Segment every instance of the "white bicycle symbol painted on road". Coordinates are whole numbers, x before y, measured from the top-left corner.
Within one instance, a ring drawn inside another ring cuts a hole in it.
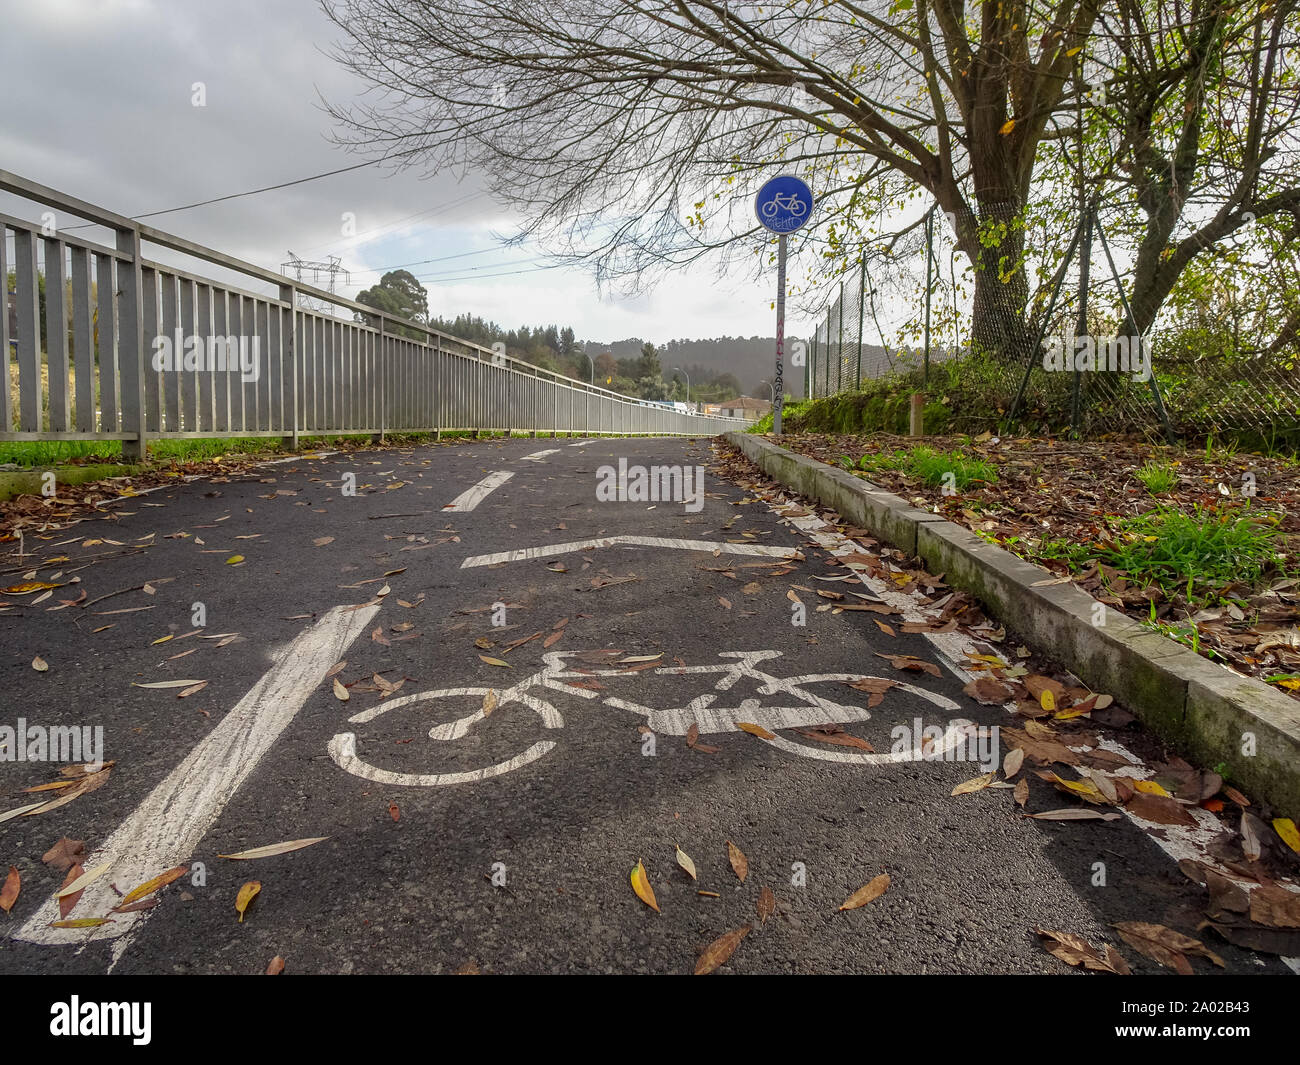
[[[839,704],[804,687],[822,683],[842,684],[860,679],[862,674],[824,673],[779,679],[755,667],[759,663],[782,656],[780,651],[720,652],[728,662],[712,665],[659,667],[652,672],[664,675],[720,675],[711,691],[702,692],[681,708],[659,710],[615,697],[605,697],[603,704],[643,716],[649,728],[659,735],[685,736],[694,724],[700,736],[737,732],[741,722],[757,725],[773,735],[763,741],[786,752],[825,761],[862,765],[881,765],[935,758],[964,741],[972,723],[953,719],[936,745],[899,752],[879,753],[805,745],[775,734],[777,730],[858,723],[871,719],[870,711],[859,706]],[[328,752],[336,764],[351,774],[376,783],[430,787],[474,782],[499,776],[537,760],[557,745],[553,740],[540,740],[512,757],[476,770],[441,773],[403,773],[372,766],[357,753],[356,734],[342,731],[329,741]],[[543,654],[543,669],[500,693],[492,714],[518,703],[537,713],[545,729],[562,729],[565,720],[556,708],[533,692],[544,688],[592,701],[599,693],[565,682],[629,676],[627,669],[572,670],[565,666],[574,653],[554,652]],[[398,710],[414,708],[441,700],[458,700],[474,709],[455,720],[434,725],[427,734],[431,740],[447,744],[463,738],[488,716],[482,708],[489,687],[457,687],[393,698],[349,718],[349,723],[362,724]],[[746,699],[731,707],[716,706],[718,692],[727,692],[744,677],[758,682],[760,695],[788,697],[798,705],[764,706],[756,699]],[[896,686],[944,711],[957,711],[959,705],[948,698],[899,681]]]

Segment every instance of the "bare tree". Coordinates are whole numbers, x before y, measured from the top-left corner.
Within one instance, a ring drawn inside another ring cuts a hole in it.
[[[1066,89],[1073,59],[1092,31],[1100,0],[1055,3],[985,2],[974,19],[960,2],[800,2],[774,6],[711,0],[416,0],[323,0],[326,13],[348,36],[335,55],[375,88],[373,99],[332,109],[350,142],[431,168],[470,168],[487,173],[493,192],[522,210],[529,234],[594,261],[602,278],[638,275],[651,264],[683,262],[748,238],[747,251],[763,247],[746,199],[758,175],[784,168],[807,173],[826,206],[809,241],[823,240],[868,202],[881,204],[919,189],[931,195],[954,223],[959,247],[976,268],[974,337],[991,348],[1023,346],[1026,293],[1021,229],[1016,222],[1029,196],[1037,148]]]
[[[1243,106],[1277,139],[1275,93],[1295,59],[1276,27],[1295,17],[1293,0],[1243,10],[1222,0],[1063,0],[1052,3],[1000,0],[794,0],[778,5],[709,0],[322,0],[327,13],[346,35],[334,54],[372,87],[372,95],[355,105],[329,105],[345,142],[405,165],[478,171],[527,220],[523,232],[560,253],[592,261],[599,278],[640,281],[649,269],[717,253],[722,264],[771,250],[749,209],[750,195],[761,177],[784,170],[804,174],[820,196],[819,214],[796,248],[840,268],[863,253],[913,254],[924,210],[933,204],[948,218],[957,248],[973,269],[971,340],[975,347],[1019,360],[1033,343],[1031,286],[1053,267],[1027,268],[1026,227],[1044,194],[1070,197],[1082,158],[1063,171],[1060,148],[1069,138],[1105,145],[1107,159],[1089,176],[1119,198],[1155,309],[1195,250],[1239,226],[1244,199],[1168,257],[1164,242],[1197,214],[1186,176],[1186,141],[1196,142],[1192,172],[1214,158],[1222,186],[1233,151],[1178,111],[1218,100],[1230,111],[1224,71],[1250,72],[1243,46],[1256,33],[1260,63]],[[1267,136],[1239,148],[1243,169],[1257,176],[1269,152]],[[1092,80],[1113,87],[1103,106],[1109,125],[1083,118],[1083,100],[1098,103]],[[1174,149],[1162,144],[1170,122],[1187,125]]]

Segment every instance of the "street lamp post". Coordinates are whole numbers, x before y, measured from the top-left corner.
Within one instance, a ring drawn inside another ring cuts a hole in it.
[[[689,375],[679,367],[673,367],[674,372],[681,372],[686,380],[687,398],[687,405],[690,406],[690,392]]]

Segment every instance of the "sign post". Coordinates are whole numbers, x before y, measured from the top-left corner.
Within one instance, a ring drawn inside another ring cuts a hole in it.
[[[779,436],[782,431],[786,275],[787,253],[787,235],[805,225],[811,217],[814,204],[812,192],[808,185],[799,178],[786,175],[771,179],[762,186],[755,199],[755,213],[761,225],[778,236],[778,268],[776,310],[777,314],[775,364],[773,383],[773,434]]]

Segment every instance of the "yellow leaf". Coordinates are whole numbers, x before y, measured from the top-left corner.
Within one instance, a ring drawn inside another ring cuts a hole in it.
[[[1082,50],[1082,46],[1080,46],[1067,50],[1065,54],[1067,57],[1071,57],[1077,54]]]
[[[769,740],[776,739],[775,735],[762,727],[756,724],[748,722],[737,722],[736,726],[741,730],[764,739]]]
[[[858,908],[878,898],[884,894],[890,885],[891,879],[887,873],[882,873],[850,896],[839,908],[839,912]]]
[[[20,595],[29,594],[36,591],[56,588],[60,586],[54,583],[35,581],[27,581],[1,589],[0,592],[7,594]]]
[[[481,708],[485,718],[489,717],[498,704],[498,697],[495,689],[489,689],[483,700]]]
[[[661,912],[642,862],[639,860],[632,871],[630,878],[634,891],[639,898],[656,912]]]
[[[51,922],[48,927],[64,929],[74,929],[96,927],[109,923],[114,923],[112,919],[98,917],[100,918],[81,918]]]
[[[1172,797],[1169,792],[1156,782],[1152,780],[1141,780],[1132,782],[1135,790],[1146,793],[1166,797]]]
[[[695,866],[692,859],[678,846],[676,849],[676,859],[679,866],[694,880],[698,880]]]
[[[175,867],[140,885],[129,892],[122,900],[120,905],[126,905],[151,894],[185,875],[190,869],[189,865],[183,864]]]
[[[1040,695],[1040,706],[1045,710],[1050,712],[1056,710],[1056,702],[1053,693],[1047,689],[1043,689]]]
[[[1010,134],[1013,130],[1017,121],[1013,118],[1006,121],[1000,128],[999,133],[1004,136]]]
[[[236,554],[231,556],[227,559],[225,564],[230,565],[236,565],[244,561],[244,556]]]
[[[1286,818],[1276,818],[1271,823],[1280,838],[1285,842],[1287,846],[1295,852],[1300,854],[1300,834],[1293,820]]]
[[[239,890],[235,904],[239,917],[239,923],[243,922],[246,910],[254,898],[260,893],[262,885],[257,881],[248,881]]]
[[[965,794],[985,789],[990,785],[996,775],[995,770],[959,784],[952,790],[951,795]]]
[[[509,663],[500,659],[480,654],[478,657],[487,664],[506,668],[510,668]]]
[[[174,634],[169,634],[169,635],[162,637],[151,642],[151,646],[167,642],[174,639]]]
[[[1062,787],[1088,801],[1103,805],[1109,801],[1092,781],[1070,781],[1053,774],[1053,780]]]

